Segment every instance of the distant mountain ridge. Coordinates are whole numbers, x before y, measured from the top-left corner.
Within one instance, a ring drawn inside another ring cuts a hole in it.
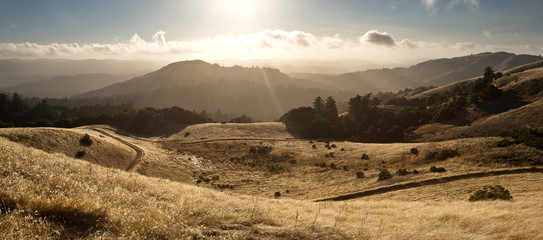
[[[542,56],[524,55],[519,55],[503,52],[499,52],[493,53],[487,52],[483,53],[447,59],[439,59],[426,61],[406,68],[380,69],[375,69],[339,75],[332,79],[334,85],[341,89],[348,89],[363,93],[372,92],[380,92],[395,91],[406,88],[413,88],[423,86],[438,86],[473,77],[480,76],[485,67],[490,66],[497,71],[503,71],[518,66],[537,61],[543,60]]]
[[[224,67],[199,60],[172,63],[158,70],[130,80],[76,96],[78,98],[113,99],[119,101],[132,102],[135,106],[146,107],[161,107],[180,106],[189,110],[246,114],[258,120],[274,120],[292,108],[307,105],[317,96],[333,96],[340,100],[346,100],[352,93],[338,90],[324,84],[306,80],[292,78],[276,69],[255,67],[249,68],[237,66],[229,67]]]

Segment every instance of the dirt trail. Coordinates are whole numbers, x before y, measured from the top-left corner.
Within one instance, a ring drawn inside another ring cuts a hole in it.
[[[297,140],[294,138],[226,138],[222,139],[206,139],[197,141],[183,142],[176,140],[169,140],[166,142],[176,142],[183,145],[193,144],[204,143],[214,142],[227,141],[284,141]]]
[[[500,170],[481,172],[471,173],[445,177],[439,178],[430,179],[419,181],[393,185],[363,191],[349,194],[315,200],[316,202],[329,201],[341,201],[364,197],[396,191],[401,190],[425,186],[445,183],[455,181],[474,178],[481,178],[491,176],[504,175],[515,174],[543,172],[543,168],[534,168],[521,168],[504,170]]]
[[[145,151],[136,145],[129,142],[125,140],[107,132],[101,129],[90,127],[88,128],[97,132],[110,137],[126,145],[136,151],[136,156],[126,168],[125,170],[127,171],[131,171],[141,160],[144,156],[145,155]]]

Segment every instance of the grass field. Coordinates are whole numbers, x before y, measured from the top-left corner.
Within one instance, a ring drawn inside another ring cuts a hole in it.
[[[539,226],[542,219],[539,209],[543,206],[543,194],[540,184],[533,185],[542,179],[543,174],[530,174],[470,180],[466,188],[461,188],[466,184],[452,184],[443,188],[437,186],[410,190],[402,194],[398,192],[391,195],[343,202],[315,202],[282,198],[262,197],[219,191],[163,179],[148,177],[115,169],[103,167],[63,155],[37,150],[0,138],[0,178],[2,209],[0,220],[0,234],[8,239],[35,238],[140,238],[225,239],[449,239],[537,239],[543,237],[543,231]],[[467,192],[489,183],[500,183],[510,190],[515,200],[471,203],[466,200]]]

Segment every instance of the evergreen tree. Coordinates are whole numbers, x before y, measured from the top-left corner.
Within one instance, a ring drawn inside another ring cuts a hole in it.
[[[337,125],[339,121],[337,105],[335,99],[331,96],[329,96],[326,100],[323,111],[323,117],[335,125]]]
[[[319,95],[313,102],[313,108],[315,111],[317,113],[322,115],[322,114],[324,110],[325,105],[323,100]]]

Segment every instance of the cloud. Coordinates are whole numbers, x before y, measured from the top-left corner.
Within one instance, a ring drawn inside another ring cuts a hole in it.
[[[479,8],[480,4],[480,0],[444,0],[446,3],[447,8],[451,9],[459,5],[464,5],[469,6],[472,10],[476,10]],[[421,3],[425,6],[426,10],[431,11],[435,11],[438,7],[438,2],[442,0],[439,0],[421,0]]]
[[[408,39],[405,39],[401,41],[397,44],[405,48],[411,48],[409,49],[417,48],[417,44],[414,42]]]
[[[165,35],[167,33],[161,30],[162,31],[159,31],[153,35],[152,40],[156,42],[162,46],[163,46],[167,45]]]
[[[395,41],[388,33],[384,32],[379,32],[376,30],[371,30],[367,32],[360,38],[361,41],[368,42],[374,44],[387,46],[391,47],[396,45]]]
[[[322,60],[355,59],[362,61],[380,63],[396,63],[423,59],[449,57],[489,51],[505,51],[518,53],[543,54],[543,46],[519,45],[485,45],[469,42],[454,43],[434,42],[429,42],[422,40],[413,41],[407,38],[397,42],[389,33],[370,30],[358,38],[346,38],[339,35],[327,35],[321,36],[303,31],[288,31],[277,29],[266,29],[258,32],[235,35],[231,34],[219,35],[188,41],[177,41],[167,39],[165,31],[158,31],[147,40],[136,33],[126,40],[117,37],[110,43],[56,43],[42,44],[26,42],[16,43],[0,43],[0,58],[58,58],[81,59],[95,58],[100,59],[140,59],[170,61],[193,59],[200,59],[208,61],[227,59],[308,59]]]
[[[485,30],[482,32],[483,36],[484,36],[488,39],[490,40],[494,40],[495,38],[491,31],[487,30]]]

